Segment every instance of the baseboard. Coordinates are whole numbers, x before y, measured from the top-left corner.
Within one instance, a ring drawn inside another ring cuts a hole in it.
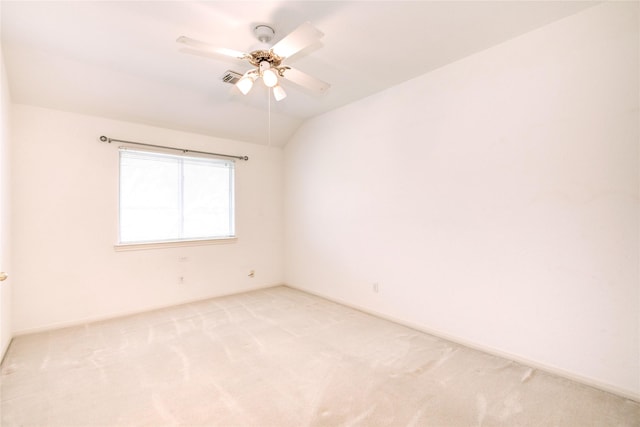
[[[638,402],[640,402],[640,393],[637,393],[611,385],[589,377],[583,376],[567,370],[526,358],[522,356],[510,353],[456,336],[451,335],[408,320],[399,318],[362,306],[334,297],[289,284],[285,284],[284,286],[304,292],[375,316],[451,342],[460,345],[506,359],[539,370],[591,387],[628,399]]]
[[[580,383],[628,399],[640,402],[640,394],[624,389],[550,365],[542,363],[488,346],[445,333],[411,321],[393,316],[331,296],[288,284],[272,284],[254,287],[237,292],[230,292],[203,298],[181,301],[175,304],[157,306],[134,311],[114,313],[107,315],[90,317],[71,321],[57,323],[14,331],[13,337],[49,331],[119,318],[186,304],[195,303],[209,299],[235,295],[278,286],[286,286],[375,316],[383,319],[388,320],[460,345],[500,357]],[[3,357],[9,346],[2,353]]]
[[[270,284],[268,285],[260,285],[253,287],[244,289],[237,292],[228,292],[210,296],[181,301],[175,303],[148,307],[143,308],[139,310],[135,310],[111,313],[105,315],[95,316],[68,321],[58,322],[36,327],[20,329],[13,332],[13,338],[17,337],[37,333],[52,331],[60,329],[78,326],[98,322],[112,320],[120,318],[154,311],[182,305],[194,303],[214,298],[218,298],[246,293],[262,289],[272,288],[283,284]]]

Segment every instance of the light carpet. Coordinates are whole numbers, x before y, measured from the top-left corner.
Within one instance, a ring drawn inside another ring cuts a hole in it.
[[[232,296],[212,299],[128,317],[15,338],[2,364],[1,405],[2,426],[276,426],[640,426],[640,404],[575,382],[452,343],[287,287],[277,287]]]

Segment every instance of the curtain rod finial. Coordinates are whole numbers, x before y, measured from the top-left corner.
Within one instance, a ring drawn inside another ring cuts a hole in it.
[[[99,140],[102,142],[109,142],[109,143],[111,142],[109,138],[103,135],[99,137]]]

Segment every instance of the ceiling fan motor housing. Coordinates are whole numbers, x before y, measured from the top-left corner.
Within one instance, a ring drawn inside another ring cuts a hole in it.
[[[283,59],[274,53],[270,50],[257,50],[250,53],[248,59],[251,64],[257,67],[259,67],[261,63],[266,61],[270,64],[272,68],[276,67],[280,65]]]

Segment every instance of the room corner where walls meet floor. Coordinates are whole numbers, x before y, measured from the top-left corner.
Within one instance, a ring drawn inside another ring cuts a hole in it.
[[[633,426],[640,418],[640,404],[495,356],[467,348],[287,286],[279,286],[61,330],[17,337],[2,367],[2,425],[158,425],[265,426],[410,425],[455,427],[472,425],[521,426],[560,425],[564,426],[605,425]]]

